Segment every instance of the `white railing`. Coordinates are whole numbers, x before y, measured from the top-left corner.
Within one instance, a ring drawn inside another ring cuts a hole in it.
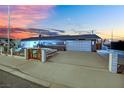
[[[44,48],[42,50],[42,61],[43,63],[47,61],[46,60],[50,57],[54,56],[56,54],[57,50],[56,49]]]

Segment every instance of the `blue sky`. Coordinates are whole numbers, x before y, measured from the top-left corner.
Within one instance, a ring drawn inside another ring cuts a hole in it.
[[[124,6],[93,6],[83,5],[79,6],[77,5],[69,6],[71,5],[67,6],[63,5],[65,6],[56,6],[52,11],[51,15],[47,20],[43,21],[43,25],[44,27],[47,26],[52,28],[63,29],[67,31],[73,29],[78,31],[79,29],[80,31],[87,30],[91,30],[91,29],[95,30],[103,35],[103,37],[105,37],[104,35],[107,33],[108,36],[106,37],[110,37],[111,35],[111,31],[114,30],[114,34],[116,38],[121,37],[123,38],[124,36]]]
[[[72,25],[73,25],[74,29],[76,27],[86,27],[91,26],[97,28],[95,29],[99,28],[102,29],[106,28],[110,28],[111,29],[115,27],[118,28],[123,28],[124,20],[124,6],[85,6],[87,5],[83,6],[78,6],[74,5],[72,6],[68,6],[62,5],[64,6],[58,6],[54,7],[53,12],[52,12],[50,17],[46,20],[45,20],[43,24],[47,25],[46,26],[50,25],[48,26],[54,27],[54,26],[59,28],[60,30],[60,28],[65,29],[66,25],[68,27]]]

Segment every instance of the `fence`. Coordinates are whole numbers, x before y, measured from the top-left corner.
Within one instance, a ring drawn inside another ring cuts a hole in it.
[[[27,60],[32,59],[38,60],[44,63],[45,62],[51,57],[56,54],[57,50],[56,49],[42,48],[43,49],[39,48],[29,48],[31,49],[26,49],[25,51],[25,55],[27,56],[25,56]]]
[[[3,47],[0,47],[0,54],[3,55],[17,56],[16,57],[18,56],[19,57],[23,57],[23,58],[28,60],[33,59],[34,60],[38,60],[44,63],[45,62],[51,57],[55,55],[57,52],[57,50],[56,49],[44,48],[34,48],[24,49],[20,48],[16,49],[12,48],[8,50],[10,51],[5,50]]]
[[[0,54],[2,55],[6,55],[17,56],[24,57],[24,49],[18,49],[20,48],[17,49],[13,48],[9,49],[9,51],[5,48],[4,47],[0,47]]]

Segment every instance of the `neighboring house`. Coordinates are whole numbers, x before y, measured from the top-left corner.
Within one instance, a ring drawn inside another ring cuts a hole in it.
[[[7,46],[8,44],[8,39],[6,38],[0,38],[0,46]],[[15,41],[17,40],[11,39],[10,40],[10,48],[13,47],[15,47]]]
[[[7,44],[7,38],[0,38],[0,45]]]
[[[53,36],[37,37],[33,37],[25,39],[22,39],[21,42],[21,47],[24,48],[35,48],[39,47],[52,48],[60,50],[73,51],[96,51],[97,49],[101,49],[101,47],[102,39],[98,36],[95,34],[88,34],[84,35],[67,35]]]

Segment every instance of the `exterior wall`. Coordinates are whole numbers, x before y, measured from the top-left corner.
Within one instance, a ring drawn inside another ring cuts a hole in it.
[[[55,46],[64,45],[64,41],[62,40],[41,40],[40,39],[39,44],[46,46],[52,46],[50,45]]]
[[[21,47],[24,48],[32,48],[36,47],[36,46],[38,43],[38,41],[21,41]]]
[[[30,41],[32,40],[28,41],[21,41],[21,47],[24,48],[30,48],[39,47],[43,47],[56,46],[64,46],[64,41],[58,40],[38,40],[32,41],[34,40]]]
[[[80,51],[89,51],[95,52],[97,50],[96,43],[97,43],[96,40],[65,40],[67,41],[59,40],[31,40],[33,41],[29,40],[31,41],[21,41],[21,47],[24,48],[35,48],[39,47],[50,48],[56,49],[64,51],[65,50],[69,50],[67,47],[67,42],[73,42],[72,45],[72,46],[74,49],[72,50],[79,51],[78,47],[79,48],[83,50]],[[84,42],[89,42],[89,44],[87,43]],[[77,42],[79,43],[76,43]],[[88,49],[89,47],[89,50]]]

